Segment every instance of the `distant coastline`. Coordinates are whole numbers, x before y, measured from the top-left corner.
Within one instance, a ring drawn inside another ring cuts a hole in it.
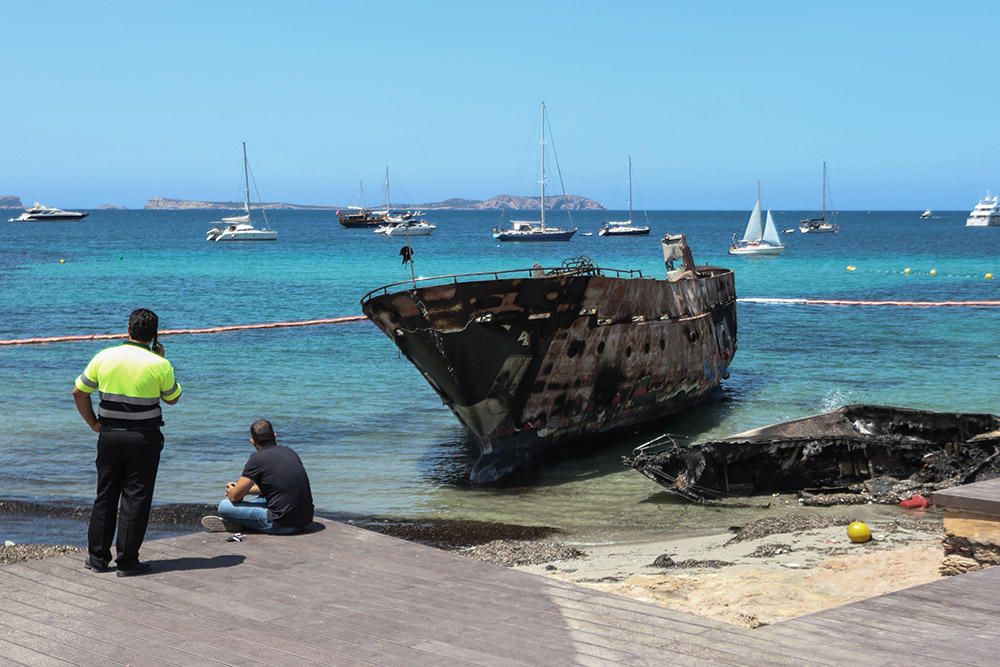
[[[17,195],[0,195],[0,208],[24,208],[22,201]]]
[[[486,200],[478,200],[455,198],[434,202],[414,204],[392,203],[390,207],[398,209],[447,210],[527,210],[538,209],[538,198],[501,194]],[[243,203],[234,201],[218,202],[154,197],[148,200],[144,208],[148,210],[236,210],[243,208]],[[546,198],[546,207],[555,210],[606,210],[604,206],[598,202],[578,195],[559,195]],[[267,209],[315,210],[336,210],[348,208],[348,205],[311,205],[280,202],[266,202],[258,206]]]

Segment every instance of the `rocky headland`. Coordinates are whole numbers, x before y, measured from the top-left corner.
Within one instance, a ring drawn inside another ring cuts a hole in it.
[[[0,195],[0,208],[24,208],[21,200],[18,196],[12,195]]]
[[[414,204],[410,203],[392,203],[390,208],[399,209],[443,210],[537,210],[539,206],[539,198],[501,194],[486,200],[478,200],[459,198],[451,198],[443,201]],[[222,202],[187,200],[159,197],[154,197],[148,200],[144,208],[150,210],[236,210],[243,207],[243,203],[234,201]],[[598,202],[578,195],[558,195],[546,198],[546,208],[556,210],[605,210],[604,206]],[[347,208],[347,205],[309,205],[280,202],[267,202],[253,206],[268,209],[318,210],[330,210]]]

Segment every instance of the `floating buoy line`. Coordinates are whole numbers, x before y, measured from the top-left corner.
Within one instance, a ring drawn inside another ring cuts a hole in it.
[[[333,325],[366,320],[366,316],[358,315],[333,318],[248,324],[219,326],[203,328],[171,329],[158,331],[158,337],[176,335],[201,335],[253,330]],[[127,333],[113,333],[111,334],[91,334],[0,340],[0,346],[36,345],[56,343],[106,340],[127,339]]]
[[[884,306],[914,308],[939,307],[1000,308],[1000,300],[929,301],[885,300],[860,300],[826,299],[786,298],[747,297],[741,297],[736,301],[744,303],[790,305],[841,306]]]

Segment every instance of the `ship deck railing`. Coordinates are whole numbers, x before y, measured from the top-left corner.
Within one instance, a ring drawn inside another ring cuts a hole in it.
[[[563,277],[577,275],[603,276],[608,275],[618,278],[643,278],[642,271],[637,269],[615,269],[590,265],[569,267],[565,266],[547,268],[541,267],[445,275],[418,278],[396,282],[374,289],[363,296],[360,303],[365,304],[370,300],[407,286],[414,288],[445,284],[456,284],[462,282],[474,282],[489,279],[497,280],[517,277],[538,278]]]

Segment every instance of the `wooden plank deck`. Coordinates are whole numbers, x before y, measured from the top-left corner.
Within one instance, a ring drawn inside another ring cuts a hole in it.
[[[942,508],[954,510],[961,510],[1000,517],[1000,478],[989,480],[938,491],[932,494],[932,499],[935,505]]]
[[[991,658],[1000,643],[1000,626],[993,617],[1000,586],[1000,568],[924,586],[753,631],[474,560],[334,522],[322,522],[323,531],[288,537],[251,535],[242,543],[225,542],[225,534],[198,533],[147,542],[142,557],[154,562],[154,574],[126,579],[84,570],[81,557],[65,556],[0,568],[0,664],[47,665],[481,665],[739,665],[995,663]]]

